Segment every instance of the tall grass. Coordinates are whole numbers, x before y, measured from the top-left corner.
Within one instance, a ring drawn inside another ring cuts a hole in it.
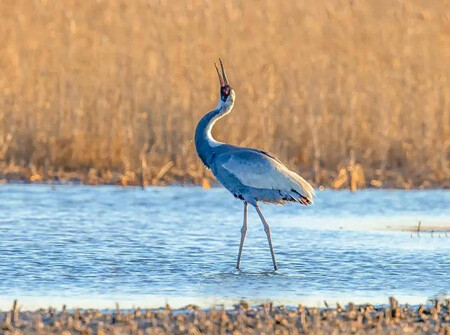
[[[197,121],[217,104],[219,85],[212,62],[220,56],[224,59],[230,81],[237,94],[235,110],[215,128],[215,136],[222,141],[269,150],[317,185],[340,187],[385,186],[410,187],[449,186],[450,105],[450,28],[449,9],[445,1],[431,0],[303,1],[288,0],[236,1],[98,0],[94,1],[2,0],[0,6],[0,169],[3,179],[24,178],[35,180],[58,178],[80,178],[88,183],[111,182],[126,184],[182,182],[200,182],[211,177],[197,157],[192,139]]]

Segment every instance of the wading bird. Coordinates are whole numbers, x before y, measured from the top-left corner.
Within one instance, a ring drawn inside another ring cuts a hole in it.
[[[216,141],[212,136],[211,132],[215,122],[232,111],[235,100],[235,92],[229,85],[222,61],[219,59],[221,67],[222,75],[215,64],[220,84],[220,96],[217,108],[206,114],[198,123],[195,134],[195,143],[198,155],[206,167],[210,169],[221,184],[237,198],[244,202],[244,221],[241,230],[241,238],[236,268],[240,268],[241,256],[247,229],[248,204],[254,206],[263,224],[270,248],[274,269],[278,269],[272,244],[270,228],[258,206],[258,200],[265,203],[284,204],[288,202],[297,202],[304,205],[312,204],[315,193],[313,187],[295,172],[291,171],[279,160],[269,153],[261,150],[236,146]]]

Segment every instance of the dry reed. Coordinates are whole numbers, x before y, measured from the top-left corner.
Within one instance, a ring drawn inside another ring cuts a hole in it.
[[[40,181],[76,179],[87,183],[154,184],[177,182],[207,183],[212,178],[197,158],[192,138],[197,121],[215,105],[218,95],[217,78],[212,64],[219,56],[224,58],[230,80],[237,93],[235,111],[214,130],[218,139],[236,144],[257,147],[271,151],[317,186],[348,187],[449,187],[450,104],[450,24],[448,4],[444,1],[397,0],[335,1],[235,1],[99,0],[93,1],[1,0],[0,5],[0,69],[0,180],[22,179]]]

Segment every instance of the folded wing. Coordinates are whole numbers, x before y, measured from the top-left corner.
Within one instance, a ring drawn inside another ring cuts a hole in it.
[[[291,171],[278,160],[269,154],[261,151],[245,148],[232,152],[226,153],[217,158],[217,170],[224,169],[232,175],[244,185],[255,189],[270,190],[275,190],[284,196],[300,202],[306,205],[313,202],[313,198],[315,194],[314,190],[310,184],[295,172]]]

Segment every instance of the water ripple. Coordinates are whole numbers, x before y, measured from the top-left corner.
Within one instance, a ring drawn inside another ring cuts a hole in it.
[[[280,271],[271,271],[271,259],[262,225],[254,211],[250,209],[249,228],[242,261],[242,270],[234,269],[239,242],[243,206],[222,189],[203,190],[196,187],[137,188],[29,185],[2,185],[0,189],[0,291],[3,296],[94,296],[113,297],[118,294],[136,296],[249,298],[274,298],[312,296],[323,299],[343,294],[365,296],[405,295],[426,297],[450,291],[450,239],[423,233],[420,239],[400,230],[407,226],[414,226],[420,220],[426,225],[450,227],[450,191],[403,191],[319,192],[316,205],[309,208],[293,205],[284,206],[261,206],[272,228],[273,240]]]

